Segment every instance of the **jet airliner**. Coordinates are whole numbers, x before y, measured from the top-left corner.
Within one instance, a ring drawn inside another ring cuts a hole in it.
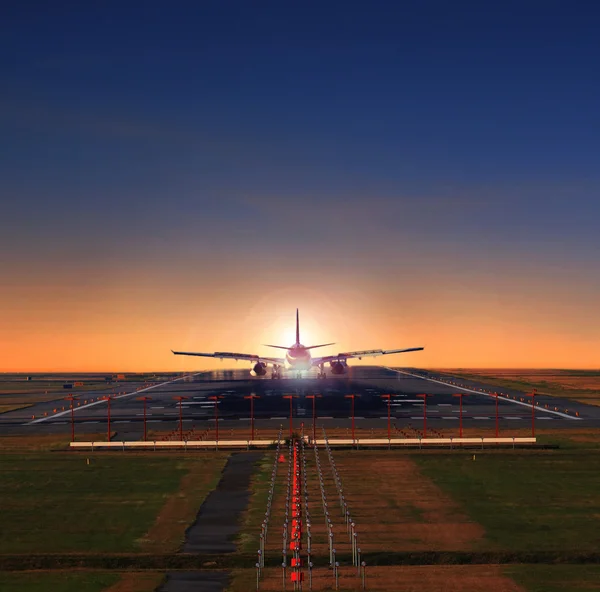
[[[311,350],[322,347],[334,345],[333,343],[305,346],[300,343],[300,336],[299,313],[297,308],[296,313],[296,342],[290,347],[264,344],[269,347],[286,350],[286,356],[282,358],[232,352],[221,352],[207,353],[171,351],[174,355],[179,355],[209,357],[221,359],[247,360],[254,364],[250,374],[254,376],[263,376],[267,374],[269,363],[272,367],[271,379],[280,379],[284,368],[296,371],[297,377],[301,378],[302,371],[309,371],[313,366],[319,369],[317,378],[326,378],[325,364],[329,364],[332,375],[343,375],[347,370],[347,360],[353,358],[361,359],[364,357],[385,355],[423,350],[423,347],[418,347],[386,350],[380,349],[346,352],[318,357],[312,357]]]

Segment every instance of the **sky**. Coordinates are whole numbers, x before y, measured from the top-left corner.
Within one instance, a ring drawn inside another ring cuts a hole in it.
[[[300,308],[303,344],[336,341],[325,353],[355,349],[424,346],[425,351],[375,360],[393,366],[600,368],[600,76],[600,4],[552,0],[359,2],[181,1],[32,2],[8,0],[0,8],[0,371],[127,371],[204,369],[233,363],[172,356],[170,349],[273,354],[263,343],[292,344],[295,309]]]

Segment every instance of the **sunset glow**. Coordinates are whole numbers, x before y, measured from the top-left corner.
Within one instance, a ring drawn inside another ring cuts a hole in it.
[[[0,98],[0,251],[0,369],[4,371],[126,371],[203,369],[235,363],[174,357],[170,349],[272,354],[263,344],[292,345],[296,308],[300,309],[302,344],[337,343],[325,351],[424,346],[425,351],[361,362],[401,366],[444,367],[600,367],[600,347],[600,204],[598,90],[595,22],[577,11],[531,10],[531,30],[500,2],[495,8],[498,28],[478,4],[463,21],[436,9],[391,2],[368,11],[350,2],[342,18],[333,8],[287,7],[272,21],[252,4],[195,3],[183,11],[149,12],[143,23],[136,12],[98,19],[90,6],[64,16],[48,8],[32,11],[18,5],[5,22],[3,88]],[[556,44],[552,31],[563,25],[573,36]]]

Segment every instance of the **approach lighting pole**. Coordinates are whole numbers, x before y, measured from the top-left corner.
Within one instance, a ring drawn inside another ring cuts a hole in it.
[[[535,397],[537,393],[537,390],[538,389],[534,388],[531,393],[530,393],[526,395],[531,397],[532,415],[532,437],[535,437]]]
[[[244,396],[244,399],[248,399],[250,400],[251,422],[251,441],[254,441],[255,437],[254,414],[254,399],[259,398],[261,398],[259,396],[253,393],[247,396]]]
[[[390,394],[381,395],[382,398],[387,399],[387,424],[388,442],[391,438],[391,399],[392,395]]]
[[[215,429],[216,437],[215,439],[218,447],[219,435],[219,422],[218,407],[218,403],[219,399],[221,399],[224,397],[221,395],[213,395],[215,396],[210,396],[209,399],[214,401],[215,413]]]
[[[352,402],[351,405],[351,416],[352,424],[351,422],[352,430],[352,436],[353,446],[355,442],[355,398],[361,395],[350,394],[352,395],[345,395],[345,398],[350,398]]]
[[[453,394],[453,397],[459,397],[459,410],[460,408],[459,415],[459,437],[462,438],[463,436],[463,402],[462,400],[464,396],[468,396],[468,394],[464,393],[456,393],[458,394]]]
[[[179,429],[180,441],[183,441],[183,425],[182,408],[182,404],[183,400],[187,400],[189,398],[185,396],[174,396],[173,399],[179,402]]]
[[[424,410],[423,419],[423,438],[426,438],[427,434],[427,397],[433,395],[425,394],[418,394],[417,397],[422,398],[423,398],[424,405],[423,410]]]
[[[499,394],[496,392],[492,394],[495,398],[495,437],[498,438],[499,436],[499,406],[498,402]]]
[[[78,400],[74,395],[70,394],[64,399],[70,401],[71,421],[71,441],[73,442],[75,438],[74,431],[74,401]]]
[[[312,399],[312,423],[313,441],[313,445],[316,440],[316,398],[320,398],[322,396],[320,395],[307,395],[306,398],[311,399]]]
[[[290,403],[289,416],[289,432],[290,438],[292,438],[293,432],[293,399],[296,395],[283,395],[284,400],[285,399],[289,399]]]
[[[144,433],[144,441],[147,441],[147,401],[152,400],[152,398],[148,396],[142,396],[144,397],[139,397],[138,400],[143,401],[144,405],[143,406],[143,413]]]
[[[104,399],[107,400],[107,439],[110,443],[111,437],[111,428],[111,401],[113,397],[113,395],[107,395],[109,396],[104,396]]]

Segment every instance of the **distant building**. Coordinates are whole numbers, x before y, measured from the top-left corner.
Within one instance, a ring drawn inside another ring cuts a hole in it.
[[[84,382],[82,381],[76,381],[78,382],[74,382],[74,386],[77,387],[82,387],[84,386]]]
[[[63,386],[64,389],[71,389],[73,388],[73,384],[71,383],[64,383]]]
[[[123,374],[117,374],[116,377],[117,380],[125,380],[125,375]]]

